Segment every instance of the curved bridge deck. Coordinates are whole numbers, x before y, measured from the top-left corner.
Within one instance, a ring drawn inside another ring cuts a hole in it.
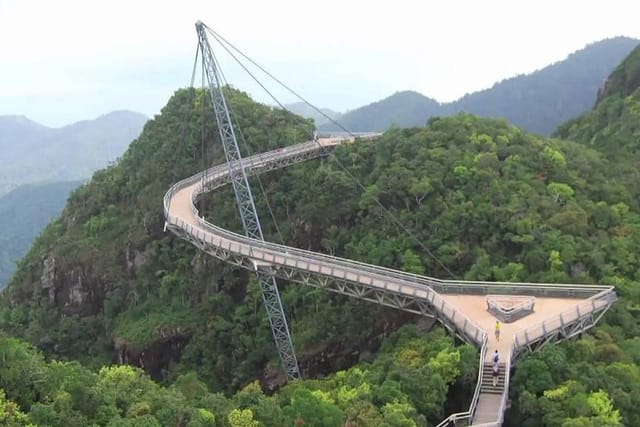
[[[227,262],[253,270],[259,269],[281,278],[306,285],[320,287],[335,292],[435,318],[461,339],[480,347],[479,378],[469,411],[451,415],[438,426],[471,424],[475,425],[500,426],[507,402],[510,366],[513,360],[522,352],[534,350],[557,340],[574,336],[591,327],[616,299],[612,286],[446,281],[413,274],[248,238],[209,223],[200,217],[194,203],[200,195],[229,183],[229,168],[238,168],[240,164],[219,165],[174,184],[164,197],[164,211],[167,228],[209,254]],[[242,161],[248,173],[256,174],[325,155],[332,147],[354,139],[326,138],[317,142],[311,141],[246,158]],[[488,312],[485,297],[489,295],[531,295],[536,297],[535,312],[512,323],[502,325],[501,339],[498,343],[492,334],[496,318]],[[499,349],[504,365],[500,380],[503,386],[497,391],[483,383],[485,361],[495,348]]]

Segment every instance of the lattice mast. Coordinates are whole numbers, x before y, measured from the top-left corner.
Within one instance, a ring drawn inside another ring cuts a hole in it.
[[[216,60],[207,38],[206,27],[202,22],[198,20],[196,27],[205,72],[209,87],[209,92],[213,106],[221,140],[226,158],[228,169],[246,236],[257,240],[264,241],[262,230],[238,145],[226,100],[223,91],[223,84]],[[276,282],[268,267],[264,268],[260,267],[256,264],[255,270],[262,291],[262,295],[281,362],[288,379],[295,379],[300,378],[299,369],[285,315]]]

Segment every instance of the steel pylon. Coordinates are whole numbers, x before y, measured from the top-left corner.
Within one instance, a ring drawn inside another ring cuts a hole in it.
[[[226,158],[230,179],[232,184],[246,236],[255,239],[264,241],[259,219],[232,123],[228,106],[223,91],[223,83],[217,62],[209,43],[206,33],[206,26],[199,20],[196,26],[203,64],[220,136]],[[296,379],[301,377],[292,341],[275,278],[271,271],[269,266],[261,266],[256,263],[254,267],[261,289],[263,301],[267,312],[272,332],[282,365],[288,379]]]

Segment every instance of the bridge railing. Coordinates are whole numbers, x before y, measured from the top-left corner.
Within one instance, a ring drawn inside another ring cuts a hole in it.
[[[440,293],[473,294],[487,294],[492,293],[529,295],[555,297],[587,297],[605,289],[613,289],[609,286],[578,284],[563,285],[540,283],[512,282],[495,282],[473,281],[443,280],[376,266],[376,271],[385,271],[391,275],[401,275],[404,280],[411,280],[427,285]],[[325,149],[333,148],[331,146],[320,148],[317,143],[311,141],[279,149],[273,150],[248,157],[243,160],[245,167],[254,169],[273,161],[289,158],[305,152],[314,151],[320,156]],[[216,181],[221,185],[227,182],[226,173],[228,167],[225,163],[208,169],[205,174],[205,187]],[[202,174],[197,174],[174,185],[165,196],[165,216],[168,215],[168,201],[178,188],[182,188],[202,179]],[[291,252],[298,252],[303,250],[279,245],[280,249],[286,248]],[[354,264],[358,264],[365,268],[372,267],[368,264],[350,261]],[[337,259],[329,255],[314,253],[318,255],[322,255],[325,259]],[[205,188],[201,188],[196,192],[204,192]]]
[[[370,275],[383,276],[381,280],[393,279],[423,287],[428,292],[480,294],[496,293],[529,294],[548,296],[582,297],[613,289],[609,286],[587,285],[566,285],[534,283],[491,282],[469,281],[447,281],[400,271],[328,255],[261,241],[249,239],[244,236],[231,232],[208,222],[199,217],[199,213],[192,202],[191,207],[192,214],[198,219],[199,226],[211,233],[250,247],[271,253],[268,262],[273,262],[278,254],[282,259],[281,265],[290,266],[283,257],[294,259],[296,266],[299,261],[336,266],[350,270],[352,274],[361,275],[363,271]],[[228,181],[228,165],[222,164],[209,169],[203,174],[196,174],[175,184],[167,193],[164,198],[165,216],[170,223],[178,219],[170,215],[170,207],[171,199],[176,192],[191,185],[204,181],[202,185],[196,187],[191,194],[193,203],[201,193],[223,185]],[[275,150],[244,159],[245,166],[253,169],[263,167],[269,163],[311,151],[319,155],[323,152],[313,141],[281,150]],[[441,297],[437,295],[441,307],[455,317],[455,308],[449,306]],[[479,332],[473,334],[478,345]],[[462,324],[464,330],[467,324]]]
[[[618,298],[613,290],[605,290],[579,303],[573,307],[546,319],[537,324],[520,331],[515,334],[513,340],[514,349],[517,350],[548,335],[548,334],[558,330],[566,326],[607,307]]]
[[[178,226],[196,238],[223,248],[222,241],[214,241],[213,235],[221,237],[228,241],[228,245],[226,249],[232,252],[241,252],[241,245],[247,245],[248,251],[245,255],[273,264],[278,254],[286,254],[281,261],[282,266],[297,267],[304,263],[308,270],[310,265],[317,264],[317,273],[323,273],[323,266],[331,266],[330,276],[335,276],[335,268],[340,267],[344,270],[343,275],[345,279],[350,276],[361,282],[372,282],[376,280],[382,284],[382,288],[387,291],[400,293],[400,286],[409,286],[415,291],[419,288],[424,294],[425,300],[431,302],[432,306],[451,322],[456,330],[479,344],[483,332],[482,328],[462,313],[458,312],[456,308],[427,286],[408,281],[400,275],[395,278],[394,283],[390,283],[386,274],[376,271],[370,265],[362,263],[355,265],[348,260],[336,257],[326,256],[309,251],[305,251],[261,241],[254,240],[214,225],[200,218],[194,203],[198,196],[210,182],[218,180],[224,181],[228,175],[225,167],[222,165],[209,169],[205,176],[205,183],[201,185],[202,175],[198,174],[177,183],[167,192],[164,199],[165,215],[167,222]],[[170,207],[172,195],[189,186],[195,187],[191,195],[191,210],[199,226],[209,232],[200,232],[192,225],[170,215]],[[283,152],[276,151],[251,158],[252,160],[267,161],[275,155],[281,155]],[[366,277],[362,274],[365,267],[368,271]],[[288,153],[296,153],[295,149]],[[254,161],[249,164],[256,165]],[[385,271],[395,271],[387,269]]]
[[[269,251],[259,250],[251,244],[253,240],[214,226],[215,230],[202,227],[203,219],[198,219],[198,226],[186,223],[178,218],[170,217],[169,222],[197,240],[227,251],[246,256],[257,261],[272,265],[277,264],[348,281],[362,284],[371,288],[404,295],[412,295],[417,298],[430,302],[434,309],[451,322],[454,329],[476,343],[480,345],[484,331],[478,324],[469,318],[431,289],[425,286],[398,279],[391,281],[383,275],[367,273],[363,274],[359,268],[352,268],[346,262],[344,266],[330,266],[316,260],[312,257],[284,256]]]
[[[471,295],[492,293],[554,297],[571,297],[582,298],[590,296],[606,289],[614,289],[610,286],[582,284],[560,284],[513,282],[496,282],[474,281],[444,280],[400,271],[384,267],[376,266],[357,261],[348,260],[351,266],[358,265],[368,271],[385,272],[385,275],[413,281],[430,287],[440,293],[471,294]],[[307,142],[293,148],[288,147],[286,152],[275,150],[245,159],[245,166],[255,168],[267,162],[288,157],[292,157],[308,150],[319,150],[313,142]],[[295,254],[307,256],[321,257],[326,260],[341,261],[346,259],[325,254],[317,253],[268,242],[252,243],[255,244],[266,244],[272,250],[286,251],[291,255]],[[226,165],[220,165],[210,169],[207,175],[205,187],[217,181],[220,186],[226,183]],[[221,229],[205,221],[202,226],[214,229]],[[200,188],[195,192],[204,192],[205,188]],[[191,178],[200,179],[199,174]]]
[[[486,355],[488,339],[486,332],[482,336],[482,345],[480,351],[478,377],[471,402],[467,411],[455,413],[450,415],[446,419],[439,423],[436,427],[445,427],[451,425],[452,422],[454,426],[459,421],[464,421],[471,422],[475,413],[479,398],[481,389],[484,371],[484,363]]]

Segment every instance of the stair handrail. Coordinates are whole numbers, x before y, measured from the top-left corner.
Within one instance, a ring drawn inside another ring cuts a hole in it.
[[[512,345],[509,356],[505,362],[505,373],[504,386],[502,396],[498,410],[498,418],[494,421],[484,423],[480,424],[471,424],[472,427],[501,427],[504,421],[504,415],[508,401],[509,391],[511,360],[513,356],[514,352],[514,346]]]
[[[478,378],[472,399],[468,410],[463,412],[453,413],[435,427],[446,427],[452,422],[466,419],[470,421],[472,420],[475,413],[481,389],[484,370],[484,363],[486,355],[488,340],[488,336],[485,331],[483,334],[479,360]]]

